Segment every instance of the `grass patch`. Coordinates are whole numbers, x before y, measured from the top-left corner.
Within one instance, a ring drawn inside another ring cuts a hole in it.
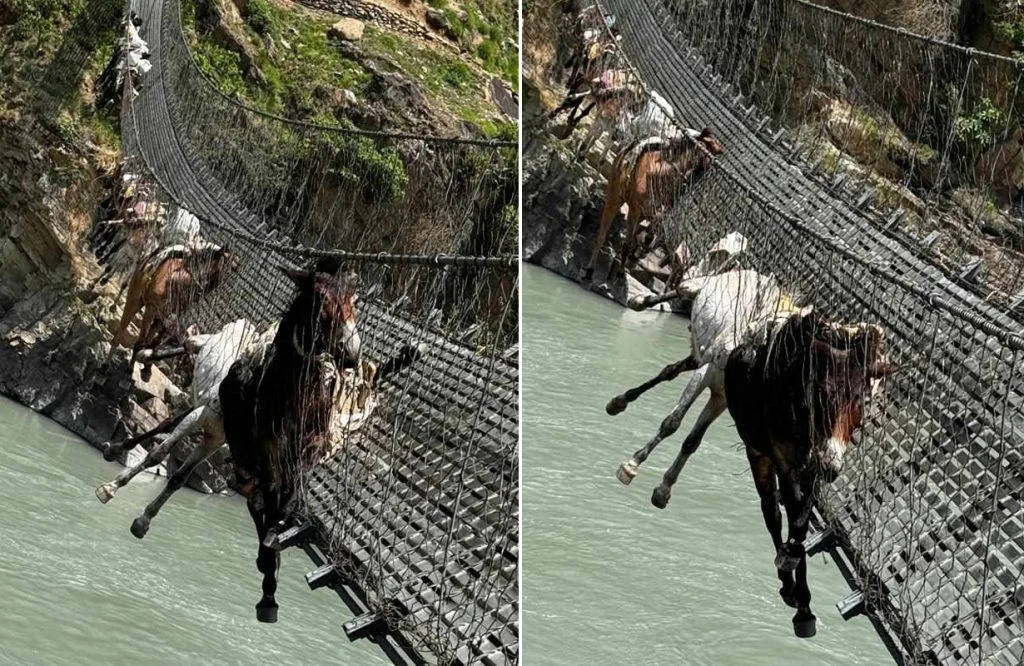
[[[224,92],[247,100],[264,111],[308,121],[316,117],[330,119],[326,124],[339,125],[330,95],[317,94],[325,91],[347,89],[359,94],[371,78],[358,62],[343,55],[327,38],[327,30],[333,25],[330,20],[287,9],[265,0],[249,0],[245,14],[245,30],[257,53],[256,63],[266,82],[257,83],[243,73],[239,55],[200,35],[196,27],[196,11],[199,3],[210,0],[185,0],[185,25],[200,65],[218,84]]]
[[[185,0],[185,25],[201,67],[226,93],[246,100],[264,111],[293,118],[330,125],[346,125],[346,120],[338,108],[338,96],[342,89],[351,90],[358,97],[364,96],[372,77],[357,60],[346,56],[326,34],[338,17],[289,8],[264,0],[250,0],[246,8],[244,29],[258,53],[256,63],[266,81],[259,83],[244,75],[239,55],[217,44],[197,32],[196,19],[198,6],[210,0]],[[421,85],[434,106],[442,108],[458,118],[478,125],[489,136],[508,136],[512,131],[501,122],[493,120],[496,112],[485,96],[485,82],[475,69],[453,54],[436,50],[367,23],[359,48],[368,57],[380,63],[392,63],[398,72]],[[517,67],[517,61],[508,61],[495,40],[480,43],[490,70]],[[517,72],[509,80],[519,78]]]
[[[494,116],[493,106],[484,97],[485,82],[474,69],[452,54],[436,51],[406,40],[372,26],[367,25],[361,45],[368,52],[382,55],[393,61],[404,74],[422,85],[432,98],[442,104],[452,115],[480,126],[489,136],[500,131],[496,122],[490,119]]]
[[[245,6],[245,19],[250,28],[259,34],[263,35],[269,32],[273,19],[271,15],[271,7],[268,0],[249,0]]]

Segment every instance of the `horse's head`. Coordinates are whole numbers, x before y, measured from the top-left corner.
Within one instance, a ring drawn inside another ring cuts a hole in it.
[[[355,306],[359,284],[358,274],[351,270],[343,270],[339,262],[329,257],[318,261],[312,270],[281,269],[297,285],[299,292],[288,314],[294,317],[290,323],[293,327],[292,340],[296,350],[303,356],[331,353],[337,356],[340,367],[357,367],[360,353],[360,338],[357,327]]]
[[[884,330],[877,325],[861,323],[849,326],[841,326],[823,322],[812,313],[803,319],[812,321],[813,329],[806,328],[810,338],[816,378],[812,393],[816,398],[814,409],[819,411],[816,421],[824,428],[815,435],[813,455],[828,479],[834,478],[842,469],[845,455],[851,443],[852,435],[861,427],[865,404],[873,398],[878,381],[895,371],[886,359]]]
[[[722,154],[725,149],[723,145],[717,138],[711,128],[705,127],[702,131],[690,130],[685,131],[689,135],[676,137],[669,141],[664,156],[678,172],[688,178],[698,178],[711,166],[712,158]]]

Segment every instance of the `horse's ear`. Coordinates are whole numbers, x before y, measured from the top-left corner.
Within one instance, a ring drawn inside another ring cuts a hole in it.
[[[711,138],[714,134],[712,129],[710,127],[706,127],[699,133],[699,138],[702,139]]]
[[[295,269],[285,266],[279,266],[280,270],[298,286],[300,286],[310,278],[311,274],[310,272],[299,269]]]

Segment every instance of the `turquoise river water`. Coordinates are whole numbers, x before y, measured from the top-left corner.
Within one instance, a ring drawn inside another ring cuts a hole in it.
[[[257,624],[253,608],[260,595],[260,576],[255,567],[256,536],[244,504],[238,497],[206,496],[184,489],[169,501],[142,542],[129,534],[130,523],[164,480],[142,474],[105,507],[93,495],[94,486],[116,474],[119,465],[105,462],[95,449],[57,425],[0,396],[0,666],[145,666],[194,664],[302,666],[326,664],[373,666],[391,663],[369,642],[349,643],[341,627],[352,616],[331,590],[308,591],[302,575],[314,566],[299,549],[283,552],[279,589],[280,619],[276,625]]]

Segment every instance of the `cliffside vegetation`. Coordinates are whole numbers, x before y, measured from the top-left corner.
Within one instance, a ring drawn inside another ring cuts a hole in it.
[[[339,25],[339,15],[283,0],[186,0],[184,21],[201,67],[228,93],[244,99],[268,112],[321,124],[377,130],[409,131],[447,135],[460,134],[507,139],[517,136],[516,124],[490,99],[492,72],[501,76],[510,88],[518,84],[518,61],[506,41],[517,34],[506,26],[511,2],[479,2],[457,12],[444,2],[444,26],[436,40],[427,40],[401,30],[417,24],[410,17],[381,5],[381,9],[404,20],[397,26],[350,20]],[[431,34],[424,18],[420,31]]]

